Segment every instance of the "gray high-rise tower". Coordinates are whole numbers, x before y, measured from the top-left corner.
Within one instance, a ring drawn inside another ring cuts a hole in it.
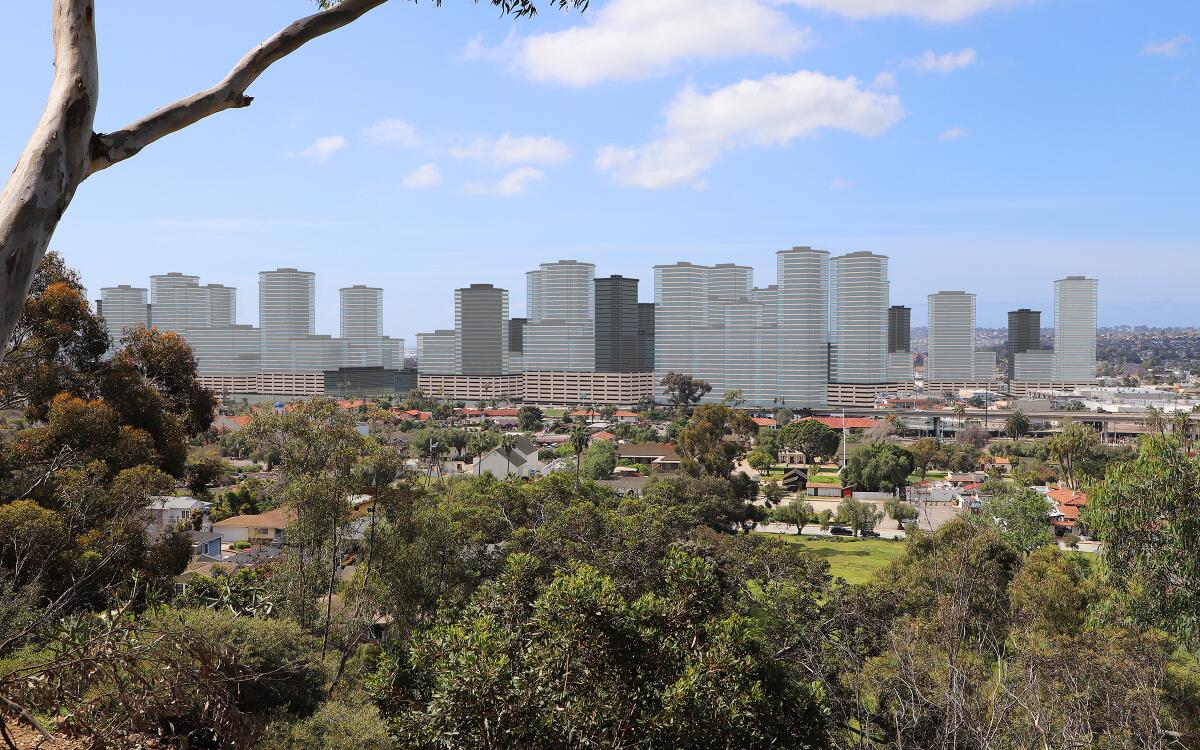
[[[1053,359],[1053,378],[1057,381],[1090,381],[1096,378],[1098,284],[1097,280],[1079,276],[1069,276],[1055,282],[1055,339]]]
[[[906,306],[894,305],[888,308],[888,353],[903,352],[911,352],[911,308]]]
[[[209,288],[199,286],[199,277],[175,272],[151,276],[151,317],[153,325],[161,331],[183,333],[189,329],[207,328],[212,326],[212,296]]]
[[[509,370],[509,306],[507,290],[494,287],[490,284],[471,284],[471,286],[455,290],[456,374],[475,376],[490,376],[507,374]]]
[[[942,291],[928,296],[928,326],[929,348],[925,366],[925,380],[931,382],[969,382],[975,380],[975,295],[959,291]]]
[[[353,366],[372,367],[383,366],[382,307],[383,289],[362,285],[353,285],[339,290],[340,312],[340,337],[346,340],[349,346],[350,361]]]
[[[1016,379],[1017,371],[1016,363],[1017,355],[1028,351],[1040,349],[1040,311],[1024,308],[1008,312],[1007,347],[1008,374],[1010,380]]]
[[[591,371],[595,365],[594,290],[595,265],[574,260],[561,260],[554,263],[542,263],[538,269],[527,273],[527,293],[528,321],[524,330],[523,357],[524,369],[530,371]]]
[[[797,247],[777,253],[778,308],[778,398],[788,406],[795,408],[820,407],[828,403],[829,280],[830,272],[829,253],[807,247]]]
[[[833,258],[831,262],[830,305],[830,380],[839,383],[882,383],[887,381],[889,341],[889,286],[887,257],[867,252],[856,252]]]
[[[259,316],[261,335],[261,367],[264,372],[295,372],[299,363],[293,356],[292,343],[315,335],[315,274],[291,268],[283,268],[259,273]],[[315,341],[311,348],[322,348]],[[304,356],[305,363],[312,360]]]
[[[610,277],[595,279],[595,371],[600,372],[635,372],[640,370],[639,335],[638,279],[615,275]]]
[[[101,288],[101,299],[98,306],[98,312],[103,318],[114,347],[121,341],[124,330],[142,326],[146,327],[150,325],[147,289],[134,287],[123,285]]]

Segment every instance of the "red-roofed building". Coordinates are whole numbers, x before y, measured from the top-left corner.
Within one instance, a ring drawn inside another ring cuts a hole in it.
[[[1087,504],[1087,497],[1085,493],[1062,486],[1058,486],[1047,493],[1046,497],[1053,503],[1055,507],[1051,514],[1051,522],[1057,529],[1073,530],[1078,524],[1080,513]]]
[[[761,428],[765,428],[772,429],[778,426],[777,422],[774,418],[764,417],[752,417],[751,420]]]
[[[593,434],[590,438],[592,442],[599,440],[612,441],[616,439],[616,435],[610,432],[604,431]]]
[[[868,417],[845,417],[823,416],[821,417],[807,417],[803,418],[817,421],[828,427],[839,430],[844,429],[869,429],[880,424],[881,420]]]

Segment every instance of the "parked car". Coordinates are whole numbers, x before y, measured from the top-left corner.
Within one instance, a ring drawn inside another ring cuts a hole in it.
[[[865,538],[869,537],[872,538],[877,538],[881,537],[881,533],[871,530],[866,530],[861,533],[861,536]]]
[[[836,536],[853,536],[854,532],[847,528],[838,526],[834,526],[830,528],[830,534]]]

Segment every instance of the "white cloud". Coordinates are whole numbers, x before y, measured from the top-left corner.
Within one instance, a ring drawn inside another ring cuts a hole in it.
[[[836,177],[831,181],[830,190],[835,191],[840,191],[848,189],[853,186],[853,181],[840,177]]]
[[[441,184],[442,180],[441,172],[438,166],[432,163],[426,163],[418,167],[404,178],[401,185],[406,188],[413,189],[433,187]]]
[[[498,138],[476,138],[469,145],[451,148],[450,154],[453,158],[478,160],[495,165],[532,164],[552,165],[562,163],[571,157],[571,148],[563,142],[549,136],[514,136],[507,132]]]
[[[529,79],[583,86],[614,79],[639,79],[661,74],[683,60],[718,59],[747,55],[785,56],[812,45],[812,30],[796,28],[783,13],[757,0],[611,0],[588,17],[588,23],[561,31],[532,36],[520,44],[513,63]]]
[[[466,43],[455,58],[460,61],[471,61],[510,62],[516,54],[519,45],[516,35],[515,29],[510,29],[509,33],[501,44],[496,47],[489,47],[485,44],[483,33],[478,34]]]
[[[1181,34],[1173,38],[1162,41],[1152,41],[1147,43],[1141,51],[1143,55],[1155,56],[1178,57],[1184,53],[1184,49],[1190,41],[1189,37]]]
[[[947,129],[939,134],[939,140],[944,141],[952,141],[959,140],[968,136],[969,134],[969,130],[963,127],[956,127],[958,126]]]
[[[544,172],[540,169],[524,166],[513,170],[504,175],[497,183],[492,184],[473,182],[464,185],[463,192],[469,195],[491,195],[503,197],[523,196],[526,192],[528,183],[541,180],[544,176]]]
[[[343,136],[337,135],[318,137],[314,142],[304,149],[298,152],[292,152],[287,155],[290,156],[310,159],[322,163],[326,162],[337,152],[346,147],[347,141]]]
[[[700,176],[726,151],[740,147],[782,145],[825,128],[847,130],[868,137],[878,136],[905,115],[898,96],[865,91],[856,78],[839,79],[806,70],[787,75],[770,74],[761,79],[747,79],[704,95],[689,85],[679,92],[667,109],[663,137],[639,147],[604,146],[598,153],[594,165],[620,185],[654,189],[686,184],[701,186]]]
[[[874,90],[890,90],[895,88],[897,83],[896,75],[890,71],[883,71],[877,74],[870,85],[870,88]]]
[[[390,118],[375,123],[365,128],[363,132],[370,141],[377,145],[397,145],[409,148],[414,148],[420,145],[421,141],[414,127],[408,123],[399,119]]]
[[[904,64],[908,67],[914,68],[924,72],[930,72],[942,74],[947,74],[956,70],[970,66],[977,60],[976,50],[968,48],[957,52],[948,52],[939,55],[930,50],[924,51],[921,56],[905,60]]]
[[[1040,0],[782,0],[802,7],[835,13],[854,19],[877,18],[891,16],[902,16],[940,23],[952,23],[989,10],[1015,7],[1032,3]]]

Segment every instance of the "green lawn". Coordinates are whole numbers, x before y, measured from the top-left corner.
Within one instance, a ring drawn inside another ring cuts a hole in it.
[[[876,571],[902,555],[905,545],[903,541],[895,541],[874,539],[841,541],[824,538],[811,538],[789,534],[770,534],[760,533],[760,535],[777,538],[789,543],[800,544],[807,549],[824,558],[830,563],[830,571],[833,576],[845,579],[848,583],[855,584],[868,582]]]

